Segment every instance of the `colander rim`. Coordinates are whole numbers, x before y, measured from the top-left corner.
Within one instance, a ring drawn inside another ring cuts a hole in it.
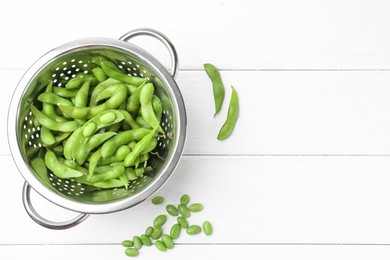
[[[185,107],[183,98],[176,82],[171,75],[161,63],[150,54],[144,50],[133,44],[120,40],[108,38],[86,38],[69,42],[51,50],[45,54],[29,67],[19,82],[12,97],[8,113],[8,124],[7,129],[8,141],[14,163],[25,180],[32,188],[42,196],[57,205],[70,210],[82,213],[95,214],[110,213],[126,209],[135,206],[150,197],[162,187],[171,176],[177,165],[183,152],[186,136],[187,120]],[[171,157],[159,176],[148,185],[148,187],[134,196],[111,202],[96,204],[82,202],[69,199],[61,196],[47,187],[38,179],[25,162],[19,148],[17,130],[18,119],[20,104],[21,100],[31,81],[45,66],[57,58],[69,52],[79,49],[100,48],[100,47],[117,49],[128,53],[135,56],[147,65],[154,71],[159,74],[159,78],[167,85],[172,97],[172,104],[177,116],[177,122],[175,135],[177,140]]]

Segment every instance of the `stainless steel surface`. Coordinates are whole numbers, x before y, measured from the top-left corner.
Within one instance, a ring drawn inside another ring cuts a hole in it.
[[[155,30],[146,28],[139,28],[141,29],[137,29],[130,31],[121,37],[120,36],[120,40],[127,41],[131,39],[132,38],[139,36],[150,36],[155,38],[162,42],[165,45],[169,52],[171,59],[171,69],[170,71],[174,79],[175,78],[176,78],[178,70],[178,56],[176,50],[174,46],[169,39],[159,32]]]
[[[45,198],[62,207],[82,213],[110,213],[131,207],[145,200],[158,190],[168,179],[176,167],[183,151],[186,133],[186,112],[182,96],[176,82],[166,69],[153,57],[145,51],[134,45],[120,40],[100,38],[93,38],[74,41],[61,46],[47,53],[30,67],[20,81],[13,95],[8,115],[8,136],[9,144],[14,161],[20,172],[31,187]],[[161,125],[166,133],[165,138],[159,138],[157,149],[159,155],[166,159],[162,160],[156,157],[152,158],[153,171],[136,180],[131,182],[128,189],[120,188],[108,190],[95,190],[72,179],[59,179],[49,171],[48,182],[43,181],[31,168],[30,161],[42,147],[39,134],[39,127],[35,127],[33,123],[34,119],[29,107],[30,102],[36,104],[36,98],[43,90],[45,86],[41,83],[50,79],[54,82],[54,86],[62,87],[77,73],[89,74],[94,65],[91,60],[97,56],[103,56],[115,62],[118,66],[129,74],[147,78],[155,84],[156,93],[163,102],[163,114]],[[158,38],[165,39],[163,42],[168,44],[172,58],[172,75],[175,76],[177,72],[177,56],[172,44],[162,34],[158,33]],[[142,29],[142,34],[156,35],[156,31],[151,30],[148,34],[146,29]],[[123,36],[128,39],[136,35],[131,33],[128,37]]]
[[[47,219],[38,214],[34,208],[31,202],[30,191],[31,193],[31,187],[26,181],[23,186],[22,196],[23,204],[27,213],[35,222],[44,227],[57,230],[66,229],[73,227],[79,224],[89,217],[89,214],[81,213],[77,216],[70,220],[61,222],[55,222]]]

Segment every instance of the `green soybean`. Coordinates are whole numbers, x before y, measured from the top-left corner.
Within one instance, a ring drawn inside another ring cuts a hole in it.
[[[141,110],[142,116],[147,124],[154,128],[158,127],[158,132],[163,132],[155,113],[153,109],[152,100],[153,99],[154,87],[152,83],[148,83],[143,87],[140,94]]]
[[[133,245],[135,249],[139,250],[142,246],[142,242],[139,236],[134,236],[133,239]]]
[[[145,231],[145,235],[149,236],[150,237],[154,229],[152,226],[149,226]]]
[[[154,228],[154,229],[151,235],[151,238],[155,240],[159,239],[161,237],[162,233],[162,228],[159,226],[155,227]]]
[[[213,230],[211,223],[208,221],[204,221],[203,224],[203,230],[206,235],[209,236],[212,234]]]
[[[152,203],[155,205],[162,204],[164,201],[164,197],[160,196],[157,196],[152,199]]]
[[[218,114],[220,112],[224,98],[225,92],[224,88],[219,71],[214,65],[210,64],[206,63],[208,64],[204,64],[204,68],[211,81],[212,81],[214,98],[215,104],[215,111],[214,116]]]
[[[128,248],[125,250],[125,254],[130,257],[138,256],[139,255],[139,251],[137,249],[133,248]]]
[[[95,132],[96,128],[96,124],[92,122],[88,123],[87,123],[83,126],[83,130],[82,132],[84,136],[84,137],[88,137],[92,135]]]
[[[188,226],[189,225],[187,220],[185,220],[187,219],[181,216],[180,215],[177,219],[178,223],[181,227],[182,228],[186,229]]]
[[[187,234],[192,235],[193,235],[197,234],[201,232],[201,227],[197,225],[193,225],[189,226],[186,230]]]
[[[185,218],[191,217],[190,216],[190,212],[187,206],[183,204],[179,204],[178,206],[178,210],[181,215]]]
[[[189,210],[192,212],[199,212],[203,210],[203,205],[200,203],[193,203],[195,204],[191,204],[189,207]]]
[[[111,112],[108,112],[100,116],[99,120],[104,124],[108,124],[113,122],[114,121],[116,117],[115,113]]]
[[[165,245],[161,240],[157,240],[155,243],[155,247],[159,250],[162,251],[166,251],[167,249]]]
[[[127,247],[132,247],[133,246],[133,242],[130,240],[126,240],[122,241],[122,246]]]
[[[166,211],[172,216],[178,216],[178,211],[176,207],[174,205],[170,204],[166,206]]]
[[[217,138],[219,140],[224,140],[228,138],[232,133],[236,124],[238,118],[239,112],[239,105],[238,96],[236,91],[232,86],[232,93],[229,106],[228,113],[226,120],[219,132]]]
[[[98,95],[105,89],[113,85],[117,85],[121,83],[120,81],[110,78],[108,78],[108,79],[98,84],[93,90],[91,94],[90,101],[90,106],[96,106],[97,104],[96,100]]]
[[[152,245],[151,244],[151,241],[149,237],[150,236],[148,236],[145,234],[144,234],[140,236],[141,241],[143,245],[148,246]]]
[[[70,98],[75,97],[78,91],[77,89],[68,89],[60,87],[53,87],[53,93],[54,93],[59,96],[67,98]]]
[[[153,223],[154,227],[160,227],[164,225],[166,223],[167,219],[166,215],[162,215],[164,214],[158,216],[154,219]]]
[[[162,242],[163,242],[167,249],[171,249],[175,246],[174,245],[172,238],[169,235],[165,234],[163,234],[161,238]]]
[[[184,194],[180,199],[180,203],[185,205],[189,203],[190,199],[190,196],[188,194]]]
[[[68,81],[68,83],[64,86],[68,89],[73,89],[81,87],[82,83],[83,84],[85,80],[85,78],[75,77],[77,78],[74,78]]]
[[[177,239],[180,235],[181,231],[181,227],[179,223],[178,225],[177,223],[173,225],[170,231],[170,237],[173,239]]]

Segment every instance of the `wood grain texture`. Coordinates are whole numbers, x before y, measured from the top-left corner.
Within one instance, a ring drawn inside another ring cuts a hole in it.
[[[125,0],[115,1],[115,7],[98,4],[91,0],[84,1],[70,0],[59,8],[53,6],[51,2],[46,0],[34,1],[8,1],[3,3],[0,23],[5,25],[13,24],[2,28],[2,39],[0,51],[0,68],[26,68],[47,51],[69,41],[89,37],[103,37],[118,38],[129,30],[141,27],[149,27],[157,29],[169,36],[177,48],[180,58],[181,69],[200,69],[205,62],[212,62],[224,69],[390,69],[390,56],[388,26],[390,22],[390,2],[382,0],[328,1],[314,0],[238,1],[204,0],[191,2],[147,0],[135,5],[130,1]],[[161,59],[164,64],[169,64],[168,56],[160,45],[151,40],[133,40]]]
[[[248,157],[242,156],[184,156],[169,182],[157,193],[165,197],[166,204],[159,206],[152,205],[149,200],[131,209],[111,214],[92,216],[83,223],[71,230],[57,231],[45,229],[32,222],[24,211],[21,200],[22,179],[9,156],[1,156],[0,162],[7,177],[7,182],[0,182],[0,197],[5,198],[2,203],[8,214],[3,214],[0,228],[5,236],[0,236],[0,244],[77,244],[118,243],[144,231],[152,222],[155,216],[164,213],[167,203],[178,203],[180,196],[185,193],[191,194],[192,202],[200,202],[204,204],[204,210],[197,214],[193,214],[189,220],[193,224],[201,224],[205,219],[214,223],[214,233],[210,238],[203,235],[190,237],[184,233],[177,242],[194,244],[237,243],[324,243],[347,244],[390,244],[390,212],[387,202],[390,192],[388,185],[390,181],[390,164],[387,157],[361,157],[303,156],[299,157],[283,156]],[[65,219],[75,215],[60,209],[35,195],[33,200],[38,210],[43,215],[55,220]],[[170,217],[163,230],[169,230],[175,219]]]
[[[344,72],[306,71],[297,72],[285,71],[222,71],[222,77],[225,84],[226,96],[221,113],[213,119],[214,105],[211,83],[204,71],[180,71],[177,81],[181,89],[187,110],[188,122],[188,135],[184,153],[193,155],[200,154],[247,154],[251,155],[284,154],[367,154],[371,155],[390,154],[390,96],[390,72],[386,71]],[[215,138],[226,117],[231,92],[230,85],[234,85],[238,93],[240,102],[240,113],[236,128],[231,137],[222,143]],[[8,108],[14,88],[24,71],[19,70],[0,70],[0,78],[4,78],[4,88],[0,99],[0,122],[6,122]],[[5,155],[10,154],[6,137],[6,124],[0,124],[0,154]]]

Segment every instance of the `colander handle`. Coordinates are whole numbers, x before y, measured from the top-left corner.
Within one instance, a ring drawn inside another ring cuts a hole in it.
[[[26,181],[24,184],[22,194],[23,192],[23,203],[26,210],[31,219],[40,225],[47,228],[59,230],[63,229],[67,229],[73,227],[82,222],[88,217],[89,217],[89,214],[86,214],[82,213],[70,220],[61,222],[56,222],[48,220],[39,215],[34,208],[31,202],[30,191],[31,193],[31,187]]]
[[[141,29],[137,29],[130,31],[121,37],[120,36],[120,40],[127,41],[137,36],[150,36],[155,38],[162,42],[166,47],[168,50],[170,54],[171,60],[171,73],[173,78],[176,78],[178,70],[178,56],[175,48],[171,41],[164,35],[158,31],[148,28],[139,28]]]

